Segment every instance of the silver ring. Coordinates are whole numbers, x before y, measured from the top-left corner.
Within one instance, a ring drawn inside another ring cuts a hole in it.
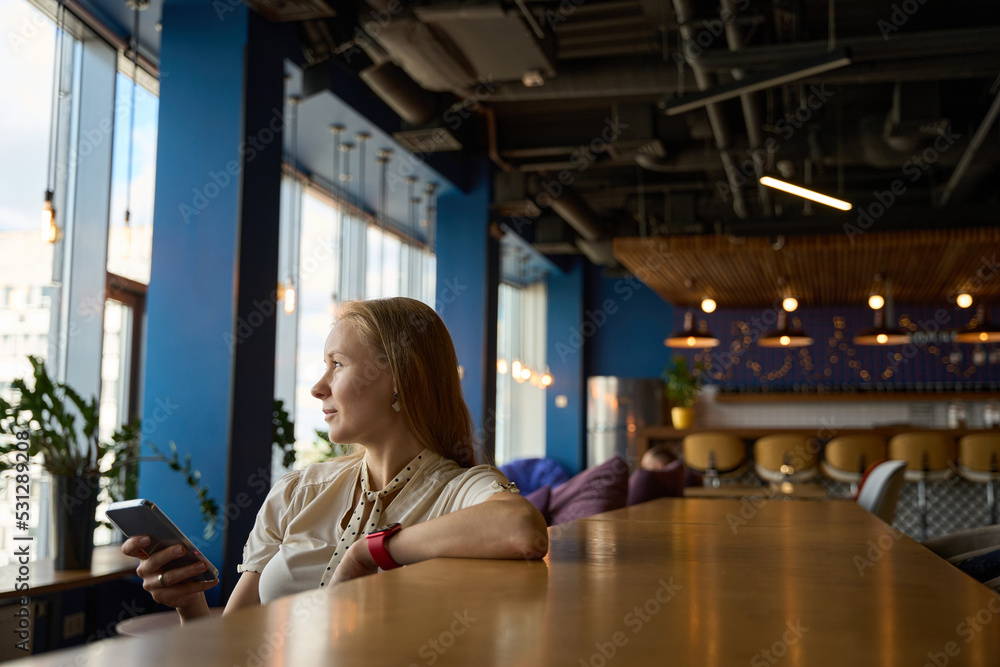
[[[168,587],[168,585],[164,583],[163,577],[165,573],[161,573],[157,576],[159,584],[163,587]]]

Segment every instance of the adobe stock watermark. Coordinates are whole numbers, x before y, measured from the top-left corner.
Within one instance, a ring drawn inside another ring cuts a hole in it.
[[[428,667],[435,664],[456,642],[478,619],[470,615],[469,611],[465,610],[461,614],[453,612],[454,619],[446,629],[441,631],[437,636],[429,640],[420,646],[417,653],[424,661],[422,664]],[[409,667],[420,667],[420,663],[410,663]]]
[[[442,119],[452,131],[457,131],[467,119],[480,108],[482,102],[488,99],[498,88],[499,84],[493,81],[492,74],[477,77],[477,84],[471,93],[448,108],[442,115]],[[391,161],[386,176],[386,182],[390,193],[394,193],[398,187],[407,186],[407,178],[417,175],[417,171],[424,163],[424,157],[436,151],[429,149],[419,152],[404,151]],[[443,147],[453,140],[444,128],[439,127],[431,130],[431,142],[437,147]]]
[[[734,535],[738,535],[739,529],[749,524],[757,515],[763,506],[777,496],[784,497],[778,485],[770,485],[761,488],[761,492],[742,498],[738,512],[727,512],[726,521]],[[834,438],[838,432],[838,428],[827,417],[820,417],[820,425],[815,437],[808,438],[800,445],[792,449],[789,453],[789,461],[794,467],[801,468],[805,460],[814,460],[821,448],[820,441]]]
[[[887,552],[891,550],[905,534],[889,525],[885,525],[883,530],[876,539],[869,539],[867,543],[868,548],[863,555],[857,554],[853,556],[852,561],[858,572],[859,576],[864,576],[866,570],[874,567]]]
[[[682,589],[682,585],[674,583],[672,576],[666,581],[662,578],[658,580],[659,586],[643,604],[637,605],[625,614],[622,620],[622,624],[631,631],[632,636],[637,635],[661,611],[663,607],[674,599]],[[595,650],[589,657],[579,659],[579,667],[604,667],[617,655],[620,650],[628,645],[631,637],[623,630],[617,630],[611,634],[607,641],[594,642]]]
[[[881,18],[876,22],[876,26],[883,37],[884,41],[888,41],[891,34],[899,31],[920,8],[925,4],[927,0],[904,0],[903,2],[891,5],[892,10],[888,19]]]
[[[785,630],[780,639],[772,643],[770,647],[761,650],[750,659],[751,667],[766,667],[777,664],[788,652],[788,648],[799,643],[809,628],[803,625],[800,618],[793,621],[787,621]]]
[[[795,111],[789,112],[775,123],[774,130],[785,141],[791,140],[794,134],[811,120],[816,112],[823,108],[834,95],[833,91],[827,89],[827,84],[810,86],[810,91]],[[769,137],[764,140],[763,146],[747,151],[748,157],[737,165],[738,172],[735,182],[731,184],[728,180],[717,180],[716,188],[724,201],[728,202],[733,187],[742,187],[757,179],[756,165],[764,163],[767,157],[780,151],[781,145],[775,137]]]
[[[720,13],[720,18],[702,22],[704,27],[689,39],[683,39],[681,43],[681,49],[673,53],[672,57],[676,64],[682,65],[698,58],[720,37],[724,34],[726,26],[736,22],[738,16],[725,6]],[[750,8],[751,0],[741,0],[737,8],[741,12]]]
[[[237,150],[240,159],[229,160],[219,171],[209,171],[206,182],[200,187],[193,188],[191,202],[178,204],[178,211],[185,224],[190,224],[193,218],[199,216],[231,183],[237,183],[245,166],[253,161],[268,145],[281,136],[287,118],[283,111],[275,108],[267,125],[250,134],[238,145]]]
[[[859,207],[856,224],[845,222],[842,228],[852,244],[856,236],[862,235],[902,197],[907,193],[908,187],[903,178],[897,178],[883,191],[873,191],[874,200],[866,207]],[[909,182],[914,183],[936,163],[944,153],[948,152],[962,136],[955,132],[949,124],[943,133],[935,138],[931,145],[918,154],[914,154],[902,165],[902,173],[909,178]]]
[[[956,625],[955,632],[964,641],[965,645],[971,644],[978,636],[986,630],[1000,612],[1000,595],[992,590],[989,600],[985,606],[974,613],[967,616]],[[927,653],[928,660],[921,667],[946,667],[962,652],[963,646],[954,641],[949,641],[944,644],[941,651]]]
[[[629,301],[637,290],[641,289],[645,281],[649,280],[656,269],[666,264],[670,256],[657,253],[652,259],[648,260],[631,275],[618,279],[612,289],[621,298],[605,299],[597,310],[585,310],[583,319],[578,326],[568,327],[566,339],[558,341],[555,345],[555,351],[559,355],[560,361],[564,361],[583,347],[586,341],[593,337],[619,310],[620,304]]]

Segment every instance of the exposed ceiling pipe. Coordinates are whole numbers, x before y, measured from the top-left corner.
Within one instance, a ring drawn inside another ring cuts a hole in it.
[[[623,66],[623,61],[606,59],[590,64],[560,63],[558,76],[546,80],[544,86],[528,87],[519,82],[505,82],[497,84],[490,95],[490,102],[549,101],[556,100],[614,97],[646,97],[652,102],[662,96],[664,92],[678,89],[678,79],[676,67],[666,66],[658,59],[636,59]]]
[[[597,242],[605,236],[604,226],[602,220],[577,193],[566,186],[558,197],[553,197],[546,193],[542,193],[537,196],[539,206],[543,208],[548,206],[576,230],[585,241]]]
[[[837,39],[837,47],[849,49],[854,64],[876,61],[913,58],[917,59],[932,56],[964,56],[1000,50],[1000,27],[987,27],[929,31],[910,33],[898,33],[885,40],[881,36]],[[820,57],[829,53],[829,43],[826,39],[817,41],[770,45],[744,49],[739,52],[713,51],[703,53],[699,59],[702,68],[711,71],[726,71],[735,67],[762,68],[792,65],[799,62]]]
[[[580,235],[576,242],[577,248],[595,264],[615,267],[618,263],[613,254],[612,241],[606,237],[605,224],[599,215],[595,213],[579,194],[568,186],[564,186],[550,175],[542,174],[553,190],[558,190],[558,196],[552,196],[549,189],[536,183],[532,184],[537,193],[535,197],[540,208],[549,208],[558,215]]]
[[[730,144],[728,125],[720,104],[710,103],[706,108],[716,145],[720,155],[729,185],[730,193],[733,199],[733,210],[740,219],[748,217],[747,205],[741,186],[742,177],[729,150]],[[693,26],[694,11],[690,0],[673,0],[676,17],[679,24],[681,37],[688,47],[684,51],[698,52],[700,48],[695,41],[696,37]],[[701,65],[699,57],[686,60],[693,71],[699,90],[705,90],[712,85],[712,78]]]
[[[401,68],[393,62],[389,54],[376,40],[372,30],[363,23],[367,38],[355,39],[355,45],[361,48],[374,64],[359,72],[360,79],[406,122],[413,125],[421,125],[430,121],[437,113],[436,99],[433,94],[421,87]]]
[[[758,182],[758,193],[761,206],[766,216],[774,215],[768,188],[759,183],[760,178],[764,176],[765,159],[763,147],[762,121],[758,112],[757,96],[753,93],[744,93],[740,97],[747,133],[749,146]],[[742,28],[736,20],[738,8],[735,0],[721,0],[722,15],[729,51],[742,51],[744,36]],[[743,79],[746,73],[742,68],[735,68],[731,70],[734,79],[739,80]]]
[[[1000,112],[1000,90],[997,90],[992,103],[984,119],[980,125],[943,190],[940,201],[941,206],[946,205],[964,175],[976,153],[982,144],[987,134]],[[996,83],[1000,83],[999,76]]]

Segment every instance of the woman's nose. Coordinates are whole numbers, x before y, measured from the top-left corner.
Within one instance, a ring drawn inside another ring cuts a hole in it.
[[[310,392],[312,396],[318,399],[324,399],[329,393],[321,378],[312,388]]]

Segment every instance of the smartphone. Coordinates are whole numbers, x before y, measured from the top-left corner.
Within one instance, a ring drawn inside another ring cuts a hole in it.
[[[194,576],[189,580],[200,581],[211,581],[218,578],[218,571],[208,560],[158,507],[153,502],[143,499],[114,502],[106,511],[107,518],[113,523],[128,537],[146,535],[150,537],[151,543],[143,549],[147,554],[151,555],[163,549],[173,547],[179,544],[185,546],[185,554],[162,566],[166,571],[203,561],[207,566],[206,570]]]

